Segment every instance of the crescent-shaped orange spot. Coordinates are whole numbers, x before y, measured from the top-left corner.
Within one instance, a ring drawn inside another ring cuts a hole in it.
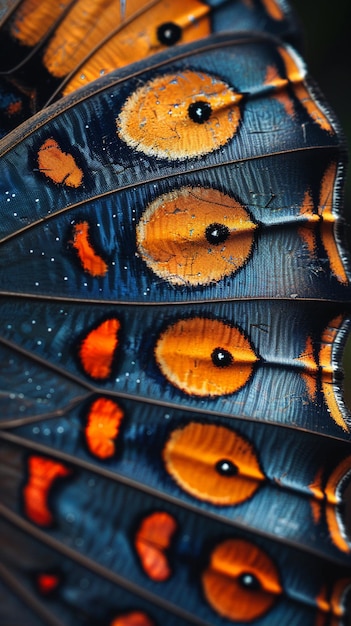
[[[186,393],[198,396],[217,396],[234,393],[247,383],[253,371],[254,366],[258,359],[249,341],[238,328],[218,320],[197,317],[178,321],[163,332],[157,341],[155,348],[155,356],[158,366],[168,381]]]
[[[270,610],[283,590],[280,581],[278,570],[268,555],[259,548],[245,540],[237,539],[229,539],[216,546],[211,555],[210,564],[201,577],[205,595],[212,608],[221,616],[236,622],[247,623],[259,618]]]
[[[117,130],[119,137],[131,147],[138,151],[153,157],[164,158],[172,160],[198,157],[209,153],[226,144],[235,134],[241,118],[239,104],[243,97],[224,82],[211,75],[200,72],[186,70],[178,74],[170,74],[153,79],[135,91],[124,104],[117,120]]]
[[[147,207],[140,220],[137,229],[137,243],[139,253],[149,267],[160,277],[175,285],[202,285],[217,281],[235,272],[245,264],[251,252],[256,225],[251,221],[248,211],[231,197],[215,189],[197,188],[183,188],[159,197]]]
[[[55,139],[49,137],[41,146],[38,152],[38,165],[39,171],[56,184],[64,184],[65,186],[77,188],[81,185],[83,178],[83,173],[76,163],[74,157],[70,154],[63,151]]]
[[[73,238],[72,245],[76,251],[79,259],[84,271],[85,271],[94,277],[102,277],[107,273],[108,267],[104,260],[96,253],[89,239],[89,222],[84,221],[73,225]]]
[[[64,464],[38,456],[31,456],[28,460],[28,480],[23,489],[24,509],[28,518],[39,526],[50,526],[53,522],[53,517],[48,505],[48,498],[49,492],[53,484],[58,478],[67,477],[71,472]]]
[[[265,478],[260,468],[256,454],[252,445],[241,435],[225,427],[209,424],[203,424],[192,422],[183,428],[174,430],[166,444],[163,451],[163,457],[167,471],[172,475],[180,487],[195,497],[209,502],[216,505],[237,505],[251,498]]]
[[[109,378],[112,372],[112,366],[115,353],[118,343],[118,334],[121,326],[118,319],[114,318],[107,320],[99,325],[96,329],[90,331],[81,344],[79,351],[80,362],[86,374],[95,379],[103,380]]]
[[[134,611],[125,614],[116,618],[111,622],[110,626],[155,626],[154,622],[143,612],[139,611]]]
[[[117,403],[111,400],[104,398],[98,398],[90,407],[87,419],[87,423],[85,429],[85,436],[88,447],[91,453],[95,456],[103,460],[109,458],[115,454],[115,441],[118,435],[121,422],[124,416],[123,412]]]
[[[152,580],[160,582],[167,580],[171,575],[171,570],[166,553],[166,551],[169,547],[173,536],[177,528],[177,524],[174,518],[169,514],[165,512],[156,512],[144,518],[135,536],[135,548],[140,559],[144,571]]]
[[[286,73],[293,89],[294,94],[301,104],[306,110],[312,121],[318,124],[320,128],[326,131],[330,134],[334,134],[334,130],[326,115],[313,96],[310,92],[305,82],[305,69],[302,65],[298,57],[293,52],[291,48],[288,50],[280,46],[279,52],[285,65]]]
[[[326,503],[326,519],[331,539],[338,549],[347,553],[351,553],[351,541],[347,536],[346,531],[339,509],[342,499],[342,483],[350,480],[351,474],[351,457],[347,457],[336,467],[330,476],[325,487]]]

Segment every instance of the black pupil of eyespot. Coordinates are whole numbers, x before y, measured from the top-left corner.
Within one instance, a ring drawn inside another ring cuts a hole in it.
[[[244,589],[256,590],[260,589],[261,586],[259,581],[257,577],[251,573],[245,572],[238,578],[239,582]]]
[[[221,459],[221,460],[217,462],[215,468],[218,473],[223,476],[227,477],[231,477],[237,475],[238,471],[236,465],[235,465],[229,460],[225,459]]]
[[[211,356],[212,361],[215,366],[221,368],[227,367],[233,363],[233,358],[230,352],[228,350],[218,347],[220,348],[215,348],[212,353]]]
[[[169,22],[162,24],[158,27],[157,32],[157,37],[160,43],[164,45],[169,46],[176,44],[181,38],[182,32],[180,26],[172,22]]]
[[[207,227],[205,232],[206,238],[209,243],[213,245],[217,245],[226,241],[229,236],[230,232],[228,227],[222,224],[217,223],[213,223]]]
[[[188,108],[188,113],[191,120],[197,123],[201,124],[209,119],[212,111],[211,106],[208,102],[202,101],[198,101],[190,104]]]

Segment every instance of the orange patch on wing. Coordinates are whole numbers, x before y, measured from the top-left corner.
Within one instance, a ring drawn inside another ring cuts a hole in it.
[[[319,226],[321,239],[329,260],[331,270],[341,283],[348,284],[348,279],[342,259],[339,252],[335,235],[336,217],[333,212],[334,204],[334,198],[337,176],[337,167],[336,163],[331,163],[324,174],[321,185],[318,207],[318,212],[314,210],[314,205],[310,190],[306,191],[303,202],[300,209],[300,215],[307,220],[307,224],[300,228],[299,232],[307,244],[311,254],[315,254],[316,240],[316,231],[317,223]]]
[[[53,484],[58,478],[67,477],[71,472],[64,464],[38,456],[31,456],[28,461],[28,480],[23,489],[23,495],[25,512],[28,518],[39,526],[50,526],[53,522],[53,517],[51,512],[48,507],[48,498],[49,492]]]
[[[322,180],[318,210],[319,214],[322,218],[321,231],[322,242],[327,253],[331,269],[340,282],[348,285],[348,279],[343,262],[338,249],[335,234],[335,225],[336,219],[333,213],[335,188],[337,175],[337,167],[336,163],[331,163],[324,175]]]
[[[312,340],[309,335],[306,340],[306,344],[304,352],[298,357],[297,361],[301,363],[306,373],[301,374],[305,382],[309,396],[312,400],[315,398],[317,391],[317,382],[318,366],[315,359]]]
[[[110,626],[155,626],[153,621],[143,612],[139,611],[133,611],[122,615],[116,618],[111,622]]]
[[[84,270],[94,277],[102,277],[107,273],[108,267],[104,260],[96,253],[89,239],[89,223],[85,221],[75,224],[73,227],[73,240],[72,244],[75,249]]]
[[[251,498],[265,479],[252,444],[239,434],[225,427],[192,422],[183,428],[177,429],[172,432],[163,450],[163,458],[167,470],[179,485],[183,489],[195,497],[216,505],[237,505]]]
[[[251,221],[248,211],[231,197],[215,189],[185,187],[160,196],[147,207],[137,226],[137,240],[138,250],[147,265],[160,277],[175,285],[201,285],[220,280],[241,268],[247,260],[252,249],[256,225]]]
[[[319,523],[321,519],[322,509],[322,502],[324,499],[324,494],[322,484],[323,469],[319,469],[313,481],[309,486],[309,488],[313,494],[313,500],[310,501],[311,507],[313,520],[315,524]]]
[[[90,407],[85,428],[85,436],[88,447],[91,453],[95,456],[101,459],[107,459],[114,455],[115,451],[115,441],[117,438],[121,422],[124,416],[123,412],[117,403],[106,398],[98,398]]]
[[[282,588],[278,571],[273,562],[264,551],[245,540],[235,539],[229,539],[221,543],[212,551],[210,563],[202,576],[202,583],[205,595],[212,608],[222,617],[235,621],[247,623],[257,619],[268,612],[282,593]]]
[[[23,0],[16,11],[14,19],[11,25],[11,35],[23,45],[32,47],[42,39],[63,12],[71,0],[60,0],[60,3],[55,0],[27,0]]]
[[[326,517],[331,539],[338,549],[349,554],[351,551],[351,546],[350,541],[347,537],[343,523],[339,514],[338,508],[342,502],[341,484],[347,477],[351,475],[351,457],[347,457],[336,467],[330,476],[325,487],[326,503]]]
[[[284,14],[281,8],[275,0],[262,0],[262,2],[267,13],[273,20],[280,21],[284,19]]]
[[[344,622],[342,618],[349,612],[345,602],[346,596],[351,587],[351,578],[345,578],[337,581],[329,594],[325,585],[316,597],[316,603],[319,609],[316,622],[316,626],[340,626],[340,624]]]
[[[186,4],[177,0],[169,0],[158,2],[146,9],[143,8],[134,15],[132,19],[125,21],[122,27],[115,29],[89,57],[79,68],[62,90],[65,95],[115,69],[139,60],[177,43],[187,43],[209,35],[211,31],[211,25],[209,15],[210,7],[198,0],[187,0]],[[162,38],[163,24],[165,34]]]
[[[150,156],[174,160],[203,156],[223,146],[235,135],[241,119],[240,105],[243,95],[235,92],[232,88],[212,75],[196,71],[186,70],[177,74],[169,74],[154,78],[131,94],[123,106],[117,121],[117,132],[120,138],[134,149]],[[138,111],[137,117],[134,111]]]
[[[287,76],[292,86],[295,95],[309,114],[312,120],[320,126],[324,130],[331,134],[334,134],[334,130],[325,113],[311,94],[305,82],[305,71],[298,57],[292,51],[282,47],[278,50],[285,65]]]
[[[44,595],[52,593],[58,586],[60,582],[60,578],[57,574],[51,573],[41,573],[37,575],[36,580],[39,591]]]
[[[22,110],[23,106],[23,103],[19,100],[9,104],[6,109],[6,112],[9,117],[19,114]]]
[[[55,77],[62,78],[75,69],[112,31],[120,26],[131,16],[140,9],[140,0],[130,0],[124,3],[110,0],[76,0],[67,15],[59,24],[44,54],[43,61],[46,68]],[[125,4],[125,12],[122,8]]]
[[[166,329],[158,339],[155,348],[155,356],[158,366],[168,381],[186,393],[198,396],[219,396],[233,393],[237,391],[247,383],[253,371],[254,366],[258,359],[248,340],[238,328],[218,320],[197,317],[178,321]]]
[[[166,553],[166,551],[169,547],[173,536],[177,528],[177,524],[173,516],[165,512],[156,512],[144,518],[136,534],[135,541],[135,547],[141,562],[144,572],[153,580],[159,582],[167,580],[171,575],[171,570]]]
[[[118,345],[118,334],[121,326],[118,318],[113,318],[107,320],[99,325],[96,329],[90,331],[81,344],[79,351],[80,362],[86,374],[95,379],[103,380],[109,378],[112,372],[112,365],[116,349]]]
[[[38,152],[38,167],[40,172],[55,183],[77,188],[81,185],[83,178],[83,173],[76,163],[74,158],[71,154],[63,152],[56,140],[52,138],[49,138],[43,143]]]
[[[338,332],[343,322],[343,316],[341,315],[333,319],[324,330],[321,340],[321,347],[319,357],[322,370],[322,388],[325,400],[332,418],[343,430],[347,432],[349,431],[349,427],[344,418],[343,413],[340,407],[335,393],[333,381],[333,347],[336,341]]]

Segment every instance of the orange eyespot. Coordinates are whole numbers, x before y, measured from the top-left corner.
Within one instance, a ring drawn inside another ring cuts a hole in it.
[[[102,323],[94,330],[90,331],[81,344],[79,351],[80,362],[86,374],[95,379],[108,379],[112,372],[112,365],[116,349],[118,345],[118,333],[120,329],[120,323],[118,319],[111,318]]]
[[[28,461],[28,480],[23,489],[23,495],[25,512],[28,518],[40,526],[50,526],[53,522],[53,517],[48,505],[48,496],[53,483],[60,477],[67,477],[71,472],[64,464],[38,456],[31,456]]]
[[[122,615],[116,618],[111,622],[110,626],[154,626],[154,622],[143,612],[139,611],[133,611]]]
[[[160,582],[167,580],[171,575],[171,570],[166,553],[166,551],[169,547],[173,536],[177,528],[177,524],[174,518],[169,514],[165,512],[156,512],[143,519],[135,538],[135,547],[145,572],[152,580]]]
[[[76,163],[74,157],[70,154],[63,152],[57,141],[52,138],[49,138],[43,143],[38,152],[38,165],[39,171],[52,181],[58,184],[64,184],[65,186],[78,188],[81,184],[83,179],[83,173]]]
[[[62,90],[65,95],[73,91],[79,87],[115,69],[145,58],[167,47],[181,43],[183,44],[209,35],[211,31],[210,14],[210,7],[198,0],[187,0],[186,4],[177,0],[168,0],[150,3],[148,7],[136,6],[137,14],[134,14],[132,20],[125,20],[122,26],[105,40],[87,59]],[[109,25],[116,23],[110,9],[117,10],[114,2],[107,12],[109,19]],[[67,32],[67,28],[62,28],[62,38],[65,43],[64,36]],[[126,6],[126,10],[130,12],[130,0]],[[89,50],[93,49],[91,45]]]
[[[254,365],[258,360],[248,340],[239,329],[221,321],[205,318],[192,318],[180,320],[166,329],[157,340],[155,351],[156,362],[167,380],[186,393],[201,396],[219,396],[233,393],[237,391],[247,383],[253,371]]]
[[[187,70],[181,73],[162,76],[154,79],[135,91],[125,103],[117,120],[117,130],[119,137],[131,147],[150,156],[174,160],[201,156],[219,148],[225,144],[235,135],[241,116],[239,106],[242,96],[222,81],[208,74]]]
[[[149,267],[160,277],[175,285],[201,285],[217,281],[241,268],[249,257],[253,243],[255,225],[250,219],[249,213],[235,200],[218,190],[201,188],[183,188],[159,197],[147,207],[137,227],[137,243],[139,253]]]
[[[124,414],[118,404],[106,398],[98,398],[90,408],[85,429],[85,435],[87,444],[90,451],[93,455],[101,459],[107,459],[114,455],[115,451],[115,443]]]
[[[183,428],[173,431],[163,451],[163,457],[167,471],[172,475],[181,488],[197,498],[210,502],[216,505],[237,505],[251,498],[258,488],[265,477],[260,469],[258,460],[252,444],[239,434],[225,427],[192,422]]]
[[[259,618],[269,611],[282,591],[278,570],[270,558],[259,548],[244,540],[234,539],[222,542],[212,552],[209,566],[202,575],[203,589],[208,602],[215,611],[221,616],[234,621],[247,623]]]
[[[89,239],[89,222],[84,221],[73,225],[73,238],[72,245],[76,251],[83,269],[94,277],[102,277],[107,273],[108,267],[104,260],[96,253]]]

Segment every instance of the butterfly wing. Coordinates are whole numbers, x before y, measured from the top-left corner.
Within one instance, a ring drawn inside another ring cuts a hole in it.
[[[336,121],[310,87],[302,62],[291,49],[262,35],[217,36],[123,69],[66,98],[35,117],[1,142],[1,260],[2,474],[1,512],[4,559],[0,577],[10,592],[3,608],[5,619],[14,621],[19,614],[28,624],[104,624],[111,626],[163,624],[281,624],[342,624],[351,549],[340,516],[340,504],[350,471],[349,440],[350,420],[342,401],[337,367],[349,320],[349,270],[341,240],[340,191],[345,152]]]

